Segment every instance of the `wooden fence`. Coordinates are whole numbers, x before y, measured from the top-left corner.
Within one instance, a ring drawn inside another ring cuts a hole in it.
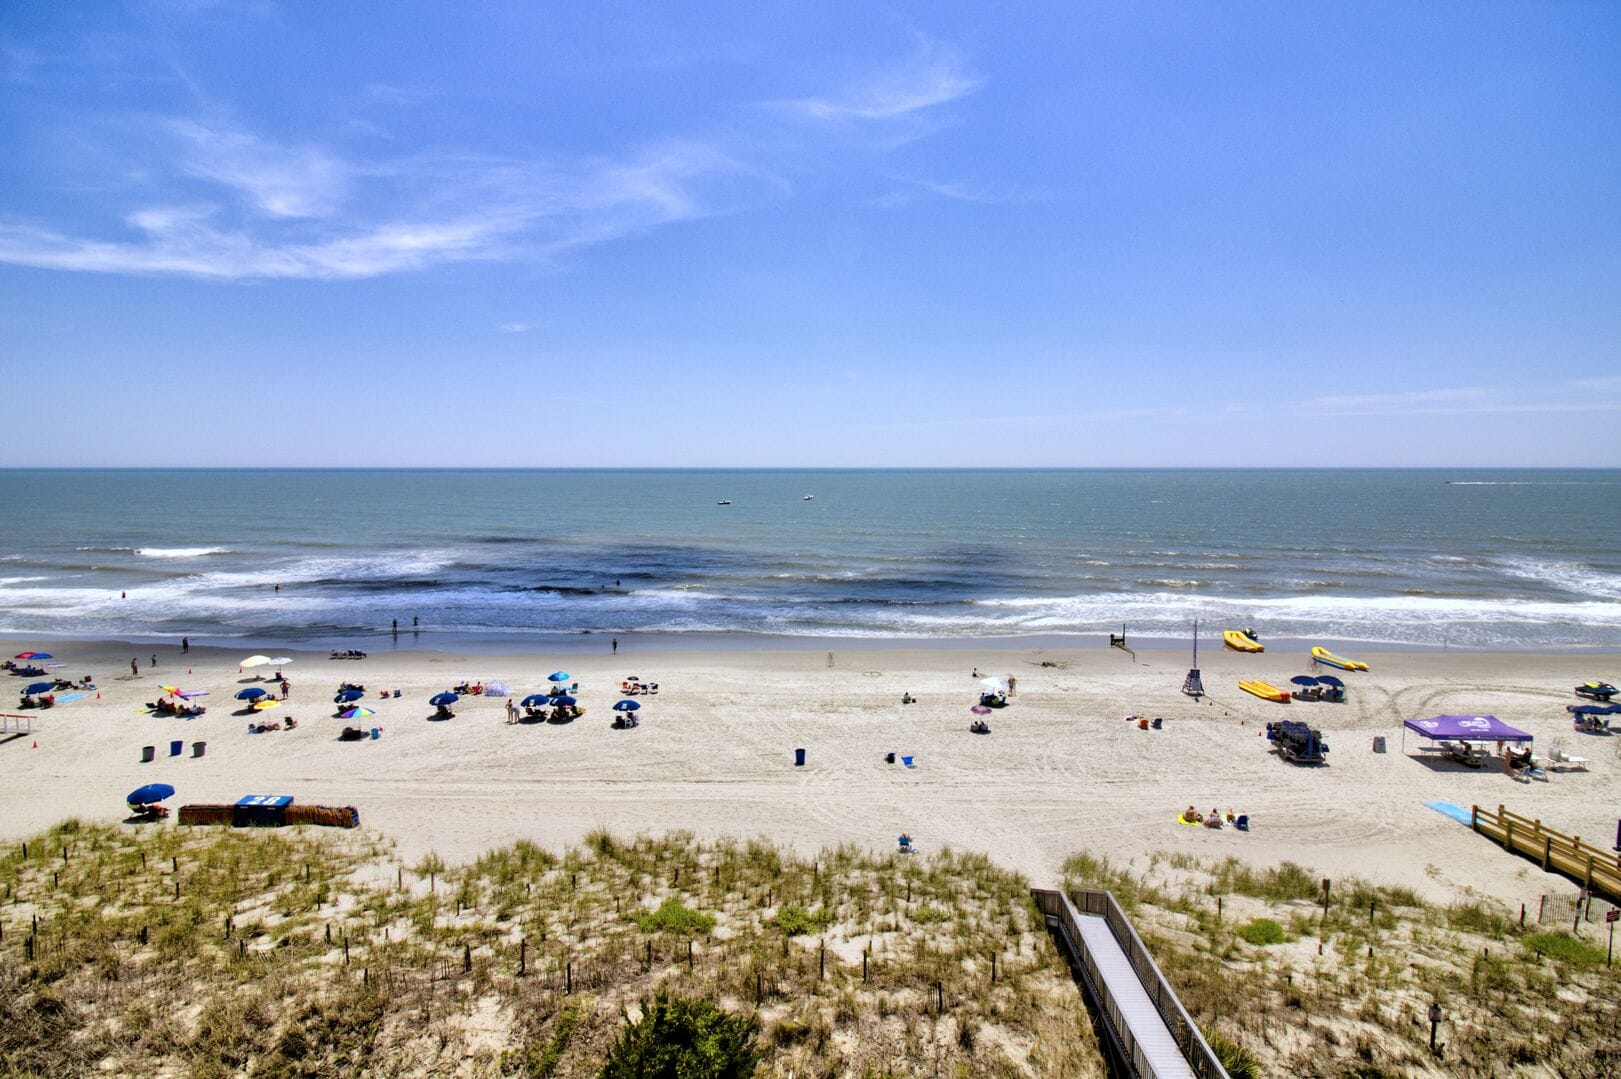
[[[1559,872],[1580,884],[1591,894],[1602,894],[1621,902],[1621,854],[1586,843],[1579,836],[1567,835],[1544,825],[1541,821],[1510,812],[1501,805],[1494,811],[1473,805],[1471,816],[1472,828],[1512,852],[1520,854],[1540,864],[1544,871]]]

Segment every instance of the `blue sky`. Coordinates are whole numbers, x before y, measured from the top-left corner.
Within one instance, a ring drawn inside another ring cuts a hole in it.
[[[10,390],[0,463],[15,465],[871,466],[1617,465],[1621,364],[1621,5],[1597,3],[873,5],[849,4],[327,4],[183,0],[70,4],[35,1],[0,7],[0,356]]]

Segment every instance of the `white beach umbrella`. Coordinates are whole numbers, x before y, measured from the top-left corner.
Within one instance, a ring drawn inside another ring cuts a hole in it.
[[[239,666],[243,668],[249,668],[256,667],[272,663],[273,661],[269,656],[255,654],[240,661]]]
[[[1002,679],[991,677],[981,679],[980,684],[988,688],[995,690],[1007,690],[1006,682]]]
[[[278,657],[268,661],[272,664],[279,667],[290,663],[294,661],[291,657]]]

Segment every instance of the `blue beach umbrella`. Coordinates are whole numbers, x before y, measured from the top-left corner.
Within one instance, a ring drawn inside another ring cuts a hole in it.
[[[431,697],[428,703],[437,707],[447,706],[456,702],[460,699],[458,694],[451,692],[443,692]]]
[[[236,699],[251,701],[267,695],[267,691],[260,687],[248,687],[239,691],[234,695]]]
[[[569,673],[564,671],[555,671],[547,677],[549,681],[560,683],[570,681],[571,677]]]
[[[565,694],[548,698],[553,705],[568,707],[574,706],[577,702],[576,698]]]
[[[550,704],[553,699],[546,695],[537,693],[528,695],[521,701],[521,705],[527,708],[544,706]]]
[[[339,691],[334,698],[334,702],[339,704],[352,702],[361,698],[364,696],[364,692],[359,690],[348,689]]]
[[[1337,688],[1343,688],[1344,684],[1340,678],[1330,675],[1321,675],[1316,677],[1319,683],[1331,686]]]
[[[54,658],[53,654],[37,652],[21,656],[15,658],[25,658],[31,661],[45,660]]]
[[[629,699],[619,701],[612,706],[613,710],[626,712],[639,710],[641,706],[640,702]]]
[[[1303,686],[1312,686],[1320,684],[1320,679],[1309,676],[1302,675],[1291,678],[1291,683]]]
[[[171,785],[160,782],[143,786],[131,792],[126,798],[126,802],[131,805],[143,805],[156,803],[174,795],[176,789]]]
[[[25,695],[30,695],[49,692],[54,688],[54,683],[50,682],[36,682],[28,685],[23,691]]]

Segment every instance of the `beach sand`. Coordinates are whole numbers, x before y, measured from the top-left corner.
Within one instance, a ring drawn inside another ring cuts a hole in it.
[[[1203,653],[1204,702],[1179,693],[1189,656],[1177,650],[1125,652],[1095,644],[1066,649],[994,648],[795,649],[552,656],[380,650],[361,662],[329,660],[326,653],[290,652],[291,701],[258,718],[300,720],[297,730],[251,735],[233,693],[260,680],[237,666],[246,651],[159,647],[160,666],[149,670],[150,647],[111,642],[13,640],[4,651],[52,651],[68,677],[94,673],[99,692],[32,716],[35,733],[0,744],[7,782],[0,834],[19,839],[67,817],[122,819],[124,794],[145,782],[173,783],[172,804],[233,801],[245,793],[289,793],[303,803],[352,804],[409,859],[432,850],[455,862],[523,837],[556,848],[595,830],[769,837],[807,852],[840,842],[886,850],[904,830],[922,847],[979,850],[1041,884],[1056,882],[1064,858],[1083,850],[1124,862],[1160,851],[1304,864],[1330,877],[1356,875],[1448,900],[1469,889],[1515,904],[1575,887],[1503,852],[1423,803],[1501,805],[1609,847],[1615,834],[1621,739],[1573,734],[1566,706],[1578,681],[1616,674],[1606,657],[1549,654],[1357,652],[1374,670],[1347,676],[1349,702],[1270,704],[1238,690],[1241,676],[1283,684],[1310,668],[1304,645],[1277,645],[1263,656]],[[1554,738],[1593,762],[1588,773],[1557,773],[1535,783],[1428,759],[1401,720],[1460,712],[1491,714],[1533,733],[1544,754]],[[577,678],[586,715],[568,725],[506,724],[503,700],[465,696],[451,721],[431,722],[427,697],[460,681],[502,679],[519,695],[543,689],[559,664]],[[1264,722],[1289,718],[1319,726],[1332,748],[1326,768],[1292,767],[1268,751]],[[342,680],[364,683],[382,739],[342,744],[332,696]],[[1017,676],[1017,694],[984,737],[968,732],[980,675]],[[620,680],[632,673],[661,684],[634,731],[609,728]],[[145,715],[161,683],[209,690],[207,715],[193,721]],[[1250,814],[1250,833],[1183,827],[1174,818],[1188,804]],[[1140,731],[1125,715],[1165,718],[1164,730]],[[916,769],[884,763],[886,752],[915,756]],[[166,757],[170,739],[187,741],[184,757]],[[158,746],[158,760],[140,764],[142,745]],[[403,697],[377,701],[374,691],[399,688]],[[1371,751],[1377,735],[1388,738],[1388,753]]]

